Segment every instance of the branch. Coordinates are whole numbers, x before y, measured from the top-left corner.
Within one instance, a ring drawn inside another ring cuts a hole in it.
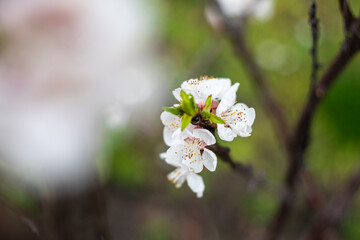
[[[295,187],[298,179],[303,168],[304,160],[304,153],[308,144],[312,120],[319,104],[337,78],[354,56],[359,49],[360,38],[356,34],[352,34],[348,41],[345,42],[346,47],[343,46],[331,64],[311,92],[310,96],[304,107],[298,123],[293,137],[290,141],[290,149],[291,161],[286,175],[285,186],[285,193],[283,196],[275,216],[271,223],[268,233],[269,233],[268,239],[276,239],[282,230],[289,215],[292,209],[296,191]],[[360,19],[356,19],[358,20],[352,24],[351,30],[353,33],[360,30]]]
[[[323,98],[327,93],[329,89],[333,84],[337,78],[344,70],[348,63],[352,60],[355,55],[359,50],[360,43],[360,39],[356,32],[360,31],[360,17],[352,25],[351,30],[353,34],[344,44],[337,55],[314,88],[311,93],[309,98],[306,103],[304,107],[297,126],[295,133],[295,138],[300,138],[301,148],[302,150],[306,148],[308,142],[309,136],[310,125],[312,120],[314,116],[315,111]]]
[[[252,166],[248,165],[245,165],[241,163],[236,162],[231,158],[230,153],[230,148],[222,146],[217,143],[215,144],[207,147],[211,150],[223,161],[228,164],[231,168],[246,180],[254,184],[257,186],[261,185],[265,183],[265,181],[263,178],[255,176]]]
[[[344,190],[339,193],[326,205],[317,213],[310,229],[307,239],[312,240],[323,240],[327,239],[326,234],[327,230],[337,225],[343,217],[351,204],[360,188],[360,169],[358,169],[353,176],[352,176]]]
[[[226,31],[230,38],[233,44],[235,52],[244,65],[257,89],[259,93],[262,103],[271,119],[272,119],[276,129],[277,134],[281,140],[284,145],[286,145],[289,128],[288,120],[282,110],[279,104],[273,97],[266,83],[266,80],[263,74],[261,69],[256,62],[254,57],[249,50],[241,30],[238,26],[234,26],[234,25],[224,14],[216,1],[211,1],[214,7],[218,12],[223,20]]]
[[[354,16],[349,7],[347,0],[339,0],[339,5],[341,13],[343,19],[343,23],[345,32],[346,37],[347,36],[347,32],[350,31],[350,28],[352,24],[355,20]]]
[[[319,23],[319,20],[316,15],[317,13],[317,6],[315,2],[316,1],[313,1],[309,10],[309,23],[311,28],[312,40],[312,47],[310,51],[312,59],[312,66],[311,75],[310,88],[311,90],[314,86],[317,79],[318,71],[320,69],[320,65],[318,61],[318,45],[319,31],[318,27]]]

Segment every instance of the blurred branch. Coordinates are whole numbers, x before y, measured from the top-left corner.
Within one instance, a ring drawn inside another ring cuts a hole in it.
[[[289,130],[289,125],[286,117],[281,108],[279,104],[273,97],[266,83],[266,80],[252,53],[250,52],[243,35],[240,27],[234,25],[224,14],[218,4],[216,0],[212,0],[211,3],[221,16],[224,23],[225,28],[226,32],[230,37],[234,47],[236,53],[244,65],[255,85],[256,86],[263,104],[265,107],[276,128],[277,134],[280,138],[285,145]]]
[[[340,192],[326,205],[317,213],[313,222],[310,229],[307,239],[312,240],[322,240],[329,239],[326,235],[329,229],[336,226],[340,221],[343,217],[353,201],[360,187],[360,167],[351,178],[348,183],[345,187],[343,191]]]
[[[107,218],[106,199],[106,193],[104,187],[99,182],[95,182],[93,186],[85,190],[67,195],[60,192],[51,192],[43,202],[44,222],[44,226],[47,230],[47,240],[84,240],[108,240],[109,238]]]
[[[310,51],[312,59],[311,79],[310,84],[310,88],[311,90],[314,86],[317,79],[318,71],[320,67],[320,65],[318,61],[318,49],[319,29],[319,20],[316,15],[317,15],[317,6],[315,1],[313,1],[310,7],[309,12],[309,23],[311,28],[312,42],[312,47]]]
[[[252,166],[243,164],[238,162],[236,162],[231,158],[230,153],[230,148],[222,146],[217,143],[213,145],[207,147],[214,152],[220,159],[226,163],[236,172],[242,177],[246,180],[247,180],[253,185],[257,186],[262,185],[265,183],[265,179],[261,177],[257,176],[254,174]]]
[[[281,232],[292,208],[296,190],[295,185],[303,167],[304,157],[304,153],[308,144],[311,125],[316,110],[319,104],[337,78],[354,56],[359,49],[360,38],[355,34],[352,35],[346,43],[346,47],[342,47],[337,55],[322,76],[320,80],[315,86],[311,92],[309,97],[304,107],[296,128],[293,138],[291,140],[291,161],[286,175],[285,188],[285,193],[279,206],[277,213],[272,221],[268,232],[269,234],[269,239],[276,239]],[[358,19],[352,24],[351,31],[354,33],[360,29],[360,19]]]
[[[213,38],[215,39],[211,39],[204,43],[203,47],[197,52],[196,52],[194,56],[188,65],[189,66],[193,66],[190,71],[188,71],[186,75],[186,79],[190,79],[191,78],[195,75],[204,75],[210,68],[218,58],[222,51],[223,51],[224,45],[218,38]]]
[[[347,0],[339,0],[339,5],[343,21],[344,28],[345,32],[346,38],[348,37],[348,31],[350,31],[350,28],[352,24],[355,20],[354,16],[349,7]]]
[[[315,83],[319,66],[317,58],[318,24],[318,20],[316,17],[316,4],[312,3],[309,14],[312,29],[313,45],[312,54],[313,58],[312,87],[297,124],[293,131],[290,131],[287,120],[280,106],[272,96],[266,84],[266,80],[260,68],[257,64],[246,43],[241,27],[234,25],[224,14],[221,10],[216,1],[211,2],[216,7],[223,20],[226,32],[231,39],[236,53],[248,71],[259,92],[260,97],[274,124],[281,142],[283,143],[290,163],[287,170],[284,182],[284,192],[281,197],[281,200],[275,215],[270,224],[266,238],[270,240],[277,239],[282,231],[287,220],[292,210],[296,193],[296,186],[298,179],[302,176],[303,181],[307,186],[308,193],[313,194],[317,193],[315,197],[310,196],[309,199],[317,206],[321,204],[324,199],[315,183],[310,178],[303,174],[304,162],[304,156],[309,140],[311,125],[316,110],[320,102],[334,82],[350,61],[359,49],[360,23],[359,19],[351,22],[349,36],[345,42],[337,55],[317,83]],[[342,13],[347,25],[351,18],[350,11],[346,5],[342,5],[343,9]]]

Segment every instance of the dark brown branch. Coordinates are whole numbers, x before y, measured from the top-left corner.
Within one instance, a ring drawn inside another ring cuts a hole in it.
[[[309,98],[306,103],[304,107],[298,123],[295,133],[295,138],[300,140],[300,150],[304,150],[307,145],[309,137],[310,124],[314,116],[315,111],[323,98],[329,89],[333,84],[337,78],[343,71],[347,65],[352,59],[359,50],[360,40],[358,36],[353,33],[348,42],[347,40],[344,44],[337,55],[328,68],[324,73],[318,83],[312,91]],[[352,24],[352,32],[360,31],[360,19],[356,19],[358,20]]]
[[[340,51],[314,88],[311,93],[304,107],[298,123],[293,138],[289,140],[291,144],[289,153],[291,162],[286,175],[285,186],[285,193],[279,206],[275,217],[272,221],[268,232],[269,236],[268,239],[276,239],[281,232],[287,219],[291,212],[296,191],[295,187],[304,163],[304,153],[308,144],[312,119],[314,118],[315,112],[319,104],[329,89],[343,70],[352,59],[357,51],[359,50],[359,38],[353,33],[351,37],[345,44],[340,50]],[[358,31],[360,27],[360,18],[351,27],[352,32]]]
[[[104,186],[97,181],[87,188],[72,194],[64,194],[55,190],[51,191],[43,201],[44,227],[47,230],[46,235],[46,239],[51,240],[62,240],[66,239],[71,240],[100,240],[106,240],[110,239],[108,228],[106,204],[106,194]]]
[[[344,216],[354,199],[360,187],[360,169],[358,169],[349,181],[344,190],[340,192],[326,205],[317,213],[315,217],[309,232],[307,239],[312,240],[323,240],[328,239],[326,235],[329,229],[336,226]]]
[[[267,239],[277,239],[282,231],[286,221],[290,214],[293,207],[296,191],[296,184],[301,175],[304,163],[304,154],[308,143],[312,119],[319,104],[335,80],[351,60],[359,48],[359,33],[360,19],[351,24],[349,36],[340,50],[338,54],[320,79],[318,83],[313,85],[298,122],[293,132],[290,132],[287,120],[281,109],[269,91],[264,77],[254,58],[249,50],[244,38],[240,27],[234,26],[232,22],[224,16],[214,0],[213,4],[218,7],[219,13],[222,17],[226,30],[232,41],[239,59],[243,62],[258,90],[263,103],[273,121],[281,141],[285,147],[290,164],[286,174],[284,191],[277,211],[270,225],[267,237]],[[308,179],[304,177],[304,182],[310,186],[314,186],[310,179],[310,184]],[[321,204],[323,197],[317,198],[316,204]],[[307,188],[313,190],[320,188]],[[315,39],[317,43],[317,35]],[[317,63],[317,59],[313,62]]]
[[[350,31],[351,24],[355,21],[355,20],[354,16],[349,7],[347,0],[339,0],[339,5],[343,21],[344,28],[346,37],[347,37],[347,32]]]
[[[236,172],[242,177],[253,185],[257,186],[262,185],[266,182],[265,181],[262,177],[256,176],[255,175],[253,171],[253,169],[251,165],[247,165],[237,162],[236,162],[231,158],[230,153],[230,148],[222,146],[217,143],[213,145],[207,147],[214,152],[220,159],[226,163]]]
[[[318,71],[320,67],[320,65],[318,61],[318,49],[319,29],[319,20],[317,17],[317,6],[315,2],[316,1],[313,1],[310,7],[309,12],[309,23],[311,28],[312,42],[312,47],[310,51],[312,59],[311,79],[310,84],[310,90],[313,88],[317,79]]]
[[[267,82],[263,74],[254,57],[251,52],[250,52],[241,30],[238,26],[234,26],[234,25],[223,13],[218,5],[217,1],[211,1],[215,8],[222,17],[226,31],[230,38],[233,43],[234,48],[235,52],[244,65],[250,77],[255,85],[260,97],[263,104],[270,117],[273,121],[274,126],[275,125],[277,134],[283,143],[286,144],[286,140],[289,132],[289,126],[288,121],[284,114],[282,109],[277,101],[273,97],[266,83]]]

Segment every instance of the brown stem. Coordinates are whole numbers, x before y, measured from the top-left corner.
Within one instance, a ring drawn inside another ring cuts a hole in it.
[[[286,145],[286,140],[289,133],[289,125],[284,113],[278,102],[273,97],[266,82],[267,82],[263,74],[254,57],[250,51],[245,40],[240,27],[234,25],[224,14],[216,1],[210,2],[222,17],[226,31],[230,38],[233,44],[235,52],[244,65],[248,73],[257,89],[263,105],[271,118],[276,129],[277,134],[281,140],[284,145]]]
[[[344,29],[345,31],[345,36],[347,36],[347,32],[350,31],[351,24],[355,21],[355,19],[353,13],[352,13],[348,4],[347,0],[338,0],[339,2],[339,6],[343,20]]]
[[[263,183],[264,180],[260,178],[257,178],[254,174],[252,166],[248,165],[245,165],[241,163],[236,162],[231,158],[230,153],[230,148],[222,146],[217,143],[213,145],[207,147],[214,152],[220,159],[226,163],[235,171],[241,176],[245,179],[254,182],[259,183]]]
[[[310,51],[312,59],[311,79],[310,82],[310,91],[314,86],[318,75],[318,71],[320,67],[320,65],[318,61],[318,49],[319,29],[319,20],[317,17],[317,6],[315,1],[313,1],[310,7],[309,12],[309,23],[311,28],[312,42],[312,47]]]
[[[308,144],[312,120],[314,117],[315,111],[323,98],[329,89],[343,70],[352,59],[357,51],[359,50],[359,38],[354,34],[345,44],[321,78],[319,82],[312,91],[304,107],[295,131],[294,136],[291,140],[291,146],[289,154],[290,160],[290,165],[286,174],[285,189],[285,193],[282,199],[275,216],[271,223],[268,233],[268,239],[276,239],[282,231],[286,221],[292,209],[296,191],[295,186],[304,164],[304,153]],[[360,28],[360,18],[352,25],[352,32]]]
[[[85,239],[90,240],[109,240],[106,210],[106,194],[103,186],[96,182],[94,185],[85,190],[67,195],[53,191],[49,194],[47,199],[43,202],[44,222],[45,226],[47,229],[47,239],[52,240],[61,240],[65,239],[70,240],[81,240]]]
[[[351,178],[343,191],[339,192],[335,197],[317,213],[314,219],[308,235],[306,239],[313,240],[323,240],[328,239],[326,235],[328,229],[336,226],[343,217],[351,204],[360,188],[360,170],[359,168]]]

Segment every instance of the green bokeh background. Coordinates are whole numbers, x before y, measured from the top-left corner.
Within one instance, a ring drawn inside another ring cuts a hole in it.
[[[194,237],[189,239],[253,239],[265,229],[276,208],[279,197],[277,193],[270,190],[253,189],[219,160],[216,173],[202,172],[206,186],[203,199],[197,199],[186,185],[177,190],[166,179],[166,174],[173,169],[163,163],[158,156],[160,152],[167,151],[162,139],[162,126],[159,117],[161,105],[155,111],[150,131],[140,132],[129,124],[126,128],[114,130],[106,129],[106,136],[99,159],[99,169],[102,177],[118,194],[125,212],[129,210],[126,232],[126,239],[187,239],[187,235]],[[204,14],[205,0],[160,0],[155,2],[163,14],[161,21],[162,34],[159,40],[159,50],[166,65],[171,69],[168,81],[169,92],[164,93],[168,99],[162,106],[168,106],[175,103],[170,90],[177,87],[186,79],[202,75],[208,75],[231,78],[233,82],[239,82],[238,100],[256,109],[256,118],[252,136],[247,138],[237,138],[231,143],[219,141],[222,145],[230,147],[233,158],[240,162],[251,164],[256,172],[263,174],[272,185],[281,186],[287,165],[287,161],[276,137],[269,116],[265,113],[253,84],[240,61],[236,57],[228,40],[222,33],[213,31],[207,22]],[[321,105],[316,115],[311,136],[311,143],[306,155],[306,165],[326,194],[330,196],[338,191],[356,168],[360,165],[360,57],[356,57],[341,75]],[[263,69],[268,78],[271,91],[282,105],[290,120],[294,125],[308,92],[311,60],[309,55],[310,43],[310,32],[307,22],[307,13],[310,1],[284,1],[276,0],[274,16],[269,21],[263,22],[256,19],[248,19],[246,37],[253,51],[261,62],[272,62],[277,53],[271,48],[259,53],[262,44],[270,41],[283,49],[285,60],[279,69]],[[318,1],[321,36],[319,47],[319,58],[322,65],[321,73],[327,67],[340,48],[343,38],[342,26],[337,0]],[[360,239],[360,199],[357,198],[338,229],[338,236],[343,239]],[[303,193],[300,188],[297,200],[296,209],[286,229],[286,236],[296,236],[308,220],[309,210],[304,201]],[[15,187],[2,186],[1,191],[14,203],[23,207],[34,208],[30,199]],[[349,1],[356,14],[360,9],[360,1]]]

